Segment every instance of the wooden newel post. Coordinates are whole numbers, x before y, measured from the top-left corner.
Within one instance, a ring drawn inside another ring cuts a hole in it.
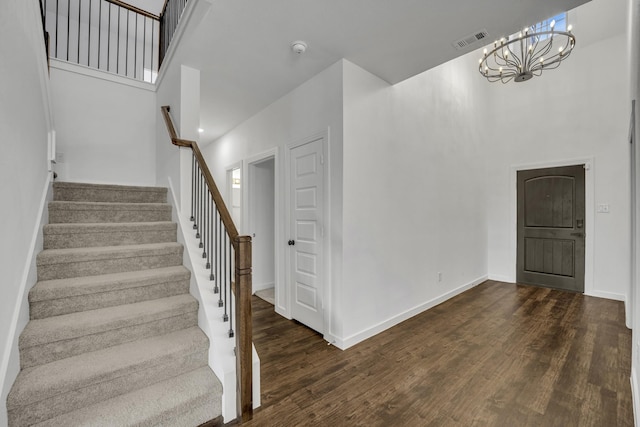
[[[235,290],[237,323],[236,344],[237,390],[237,414],[239,420],[247,421],[252,418],[252,313],[251,305],[252,285],[252,263],[251,236],[237,236],[235,240],[237,244],[235,254]]]

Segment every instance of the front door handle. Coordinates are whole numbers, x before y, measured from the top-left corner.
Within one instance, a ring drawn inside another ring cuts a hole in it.
[[[584,233],[580,232],[575,232],[577,233],[573,233],[569,234],[572,236],[579,237],[584,237]]]
[[[291,246],[295,245],[295,241],[293,240],[289,240],[288,243],[289,246]]]

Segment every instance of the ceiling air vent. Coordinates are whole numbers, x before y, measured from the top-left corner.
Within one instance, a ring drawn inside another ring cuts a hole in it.
[[[454,47],[459,50],[464,49],[475,44],[479,42],[484,42],[478,45],[487,44],[485,39],[488,37],[488,32],[484,29],[475,32],[471,34],[453,42]]]

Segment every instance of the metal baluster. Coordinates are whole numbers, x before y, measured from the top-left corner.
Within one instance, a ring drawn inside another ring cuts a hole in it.
[[[111,3],[108,3],[108,21],[107,42],[107,71],[110,71],[110,42],[111,36],[110,38],[111,14]]]
[[[226,241],[228,237],[225,228],[225,231],[223,235],[223,239],[224,243],[222,245],[223,252],[224,252],[222,265],[223,275],[222,285],[224,289],[224,310],[223,321],[228,321],[229,317],[227,313],[228,306],[227,281],[227,271],[226,267],[227,261]]]
[[[126,40],[125,59],[125,75],[129,77],[128,70],[128,61],[129,41],[129,24],[130,10],[126,9],[126,14],[127,18],[126,23],[127,30],[126,31]]]
[[[56,25],[55,32],[56,41],[55,52],[55,57],[58,58],[58,39],[59,41],[58,34],[59,14],[58,12],[59,8],[59,0],[56,0],[56,17],[55,21]]]
[[[152,26],[151,33],[151,42],[152,46],[151,51],[151,60],[150,71],[151,69],[150,76],[150,82],[154,84],[153,75],[154,68],[153,65],[153,58],[155,49],[153,49],[154,35],[154,33],[155,21],[151,21]]]
[[[101,24],[102,8],[102,4],[101,0],[99,0],[99,9],[98,30],[98,67],[96,68],[100,69],[100,62],[101,36],[102,29]]]
[[[199,184],[199,193],[198,197],[199,201],[198,214],[198,231],[196,237],[200,239],[199,248],[202,248],[201,232],[202,228],[203,218],[203,175],[202,168],[199,178],[200,183]]]
[[[70,0],[68,0],[67,3],[67,29],[67,38],[66,57],[67,62],[69,59],[69,47],[70,19]]]
[[[211,217],[212,213],[211,210],[211,206],[212,198],[208,191],[207,194],[207,234],[205,237],[205,245],[203,255],[207,260],[205,269],[209,269],[211,266],[211,264],[209,256],[211,251],[207,252],[210,246],[211,234]]]
[[[218,212],[215,201],[213,200],[213,196],[211,196],[211,238],[209,242],[209,258],[211,259],[211,263],[210,267],[211,269],[211,273],[209,276],[209,280],[213,280],[215,278],[213,274],[213,264],[215,261],[213,258],[213,245],[215,233],[214,228],[216,228],[216,215]],[[215,288],[214,291],[215,293]]]
[[[213,221],[214,219],[214,239],[212,242],[211,256],[213,265],[211,271],[210,280],[214,281],[214,293],[218,293],[220,291],[216,274],[217,274],[217,266],[218,264],[216,259],[217,255],[217,250],[215,253],[214,250],[215,246],[219,238],[219,214],[216,206],[215,205]]]
[[[146,51],[146,24],[147,18],[143,16],[143,50],[142,63],[143,81],[145,81],[144,70]]]
[[[206,252],[207,244],[208,220],[208,213],[209,213],[208,209],[209,205],[208,200],[208,187],[205,180],[205,184],[203,187],[203,200],[204,204],[203,213],[203,221],[202,234],[201,247],[203,250],[202,257],[204,260],[207,256]]]
[[[92,10],[92,6],[93,0],[89,0],[89,9],[88,30],[88,41],[87,66],[91,67],[90,66],[90,62],[91,42],[91,28]]]
[[[220,232],[218,240],[218,247],[217,254],[218,258],[217,267],[217,274],[216,283],[219,284],[220,289],[219,299],[218,304],[220,308],[224,306],[223,296],[224,290],[224,282],[222,282],[222,242],[224,234],[224,230],[221,218],[219,216],[219,232]]]
[[[77,52],[77,63],[80,64],[80,44],[81,24],[81,0],[78,0],[78,31]]]
[[[119,5],[117,8],[117,35],[116,62],[116,74],[120,74],[119,69],[119,62],[120,40],[120,26],[121,8]]]
[[[198,211],[198,198],[197,200],[199,189],[199,179],[198,179],[200,171],[199,163],[196,163],[197,170],[195,180],[195,213],[193,229],[197,231]]]
[[[231,338],[234,336],[233,323],[233,298],[232,277],[232,261],[233,257],[232,246],[230,239],[229,240],[229,283],[230,296],[229,301],[229,317],[230,321],[229,338]]]
[[[139,17],[136,13],[135,26],[135,33],[134,54],[134,78],[137,78],[137,55],[138,35],[138,23]]]
[[[195,155],[192,151],[192,177],[191,188],[192,192],[191,205],[191,215],[190,220],[193,221],[195,220],[194,214],[195,202],[195,186],[196,166],[196,162]]]

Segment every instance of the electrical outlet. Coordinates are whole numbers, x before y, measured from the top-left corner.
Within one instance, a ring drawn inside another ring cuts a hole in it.
[[[64,163],[65,159],[64,157],[64,153],[60,152],[56,152],[56,163]]]
[[[442,281],[442,272],[438,272],[437,275],[437,281],[440,282]]]
[[[609,204],[598,204],[597,207],[597,212],[600,213],[609,213],[610,211],[610,209]]]

